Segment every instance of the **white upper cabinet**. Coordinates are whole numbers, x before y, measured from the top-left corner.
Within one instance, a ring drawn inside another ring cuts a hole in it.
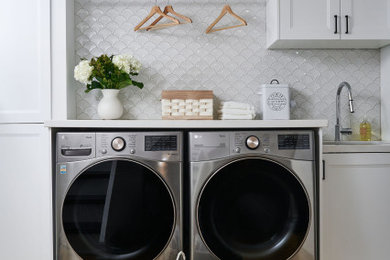
[[[284,17],[280,21],[280,33],[284,39],[339,39],[339,35],[335,32],[336,20],[339,13],[339,0],[280,0],[280,17]]]
[[[379,48],[390,44],[390,0],[293,0],[267,0],[267,48],[273,49],[296,48]]]
[[[341,0],[341,22],[342,20],[341,37],[344,39],[369,39],[390,39],[390,0]]]
[[[0,103],[0,123],[18,123],[22,122],[31,123],[43,122],[45,120],[50,119],[50,6],[50,0],[16,0],[14,1],[3,1],[0,10],[0,31],[1,39],[0,43],[1,53],[0,71],[1,79],[0,90],[1,88]]]

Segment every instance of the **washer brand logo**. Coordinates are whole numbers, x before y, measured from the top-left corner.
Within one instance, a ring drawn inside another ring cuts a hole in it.
[[[280,92],[274,92],[268,97],[267,102],[268,106],[274,111],[279,111],[283,110],[286,106],[287,104],[287,100],[285,96]]]
[[[66,165],[60,165],[60,174],[66,174],[67,173],[67,169]]]

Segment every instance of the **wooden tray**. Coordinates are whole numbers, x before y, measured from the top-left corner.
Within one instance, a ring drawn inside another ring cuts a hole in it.
[[[177,99],[182,100],[196,100],[209,99],[213,100],[214,94],[213,96],[213,91],[205,90],[196,91],[192,90],[164,90],[161,95],[161,99],[164,100],[173,100]],[[213,120],[213,111],[211,111],[211,115],[203,116],[205,115],[179,115],[181,116],[175,115],[162,115],[162,119],[165,120]]]
[[[214,95],[213,96],[213,91],[205,90],[194,91],[180,90],[163,90],[161,95],[161,99],[184,99],[182,100],[191,99],[197,100],[204,99],[213,99]]]

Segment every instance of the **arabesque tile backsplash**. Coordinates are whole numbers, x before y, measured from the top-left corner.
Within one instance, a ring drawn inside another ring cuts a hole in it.
[[[373,134],[380,139],[380,54],[378,50],[269,50],[265,49],[266,38],[265,19],[266,0],[239,1],[229,0],[232,9],[248,22],[248,26],[206,34],[205,30],[219,14],[226,1],[222,0],[209,1],[205,0],[196,1],[176,0],[165,1],[121,0],[75,0],[75,32],[76,60],[104,54],[131,54],[141,61],[144,67],[137,79],[145,83],[144,89],[140,90],[132,86],[121,90],[121,100],[126,108],[122,119],[161,119],[160,95],[163,89],[208,89],[214,91],[216,107],[220,101],[234,100],[253,104],[260,114],[260,97],[257,93],[261,84],[268,83],[275,77],[282,83],[289,83],[292,91],[291,97],[295,104],[291,111],[291,119],[329,119],[329,127],[324,129],[324,140],[334,139],[335,109],[336,92],[339,82],[348,81],[352,87],[356,111],[353,115],[348,113],[346,93],[342,92],[342,123],[345,127],[351,125],[354,132],[353,138],[358,138],[359,124],[365,113],[372,124]],[[194,23],[180,25],[160,30],[134,32],[133,28],[148,14],[152,6],[157,3],[163,8],[167,4],[172,4],[175,10],[190,17]],[[97,105],[101,95],[98,90],[85,94],[83,85],[75,83],[77,87],[77,119],[97,119]],[[229,24],[235,22],[231,17],[224,17],[219,24]]]

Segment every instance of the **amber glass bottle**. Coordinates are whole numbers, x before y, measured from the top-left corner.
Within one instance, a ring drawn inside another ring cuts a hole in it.
[[[368,121],[365,115],[364,118],[362,122],[360,124],[360,140],[363,141],[371,141],[371,125]]]

